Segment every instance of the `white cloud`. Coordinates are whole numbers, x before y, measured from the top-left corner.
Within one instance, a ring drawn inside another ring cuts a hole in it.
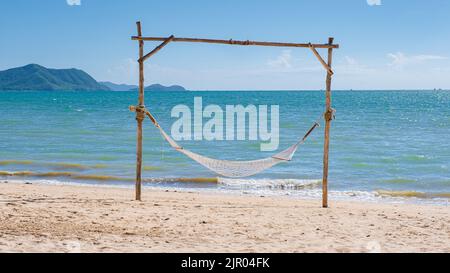
[[[71,6],[80,6],[81,4],[81,0],[66,0],[67,4]]]
[[[233,89],[259,89],[263,90],[292,89],[323,89],[325,70],[311,53],[309,57],[304,57],[299,53],[279,51],[278,54],[260,63],[237,67],[233,66],[228,66],[217,68],[206,66],[194,68],[186,67],[180,67],[175,64],[149,62],[145,64],[145,84],[160,83],[166,85],[179,84],[193,90],[218,89],[222,90]],[[333,65],[334,72],[333,89],[413,89],[446,88],[450,87],[450,81],[447,76],[450,71],[450,57],[428,54],[420,54],[412,55],[401,52],[387,54],[385,60],[369,59],[350,55],[336,56]],[[105,80],[119,83],[138,84],[138,65],[136,59],[126,58],[111,64],[110,69],[104,69],[95,76],[98,80]]]
[[[447,59],[447,57],[435,55],[416,55],[418,56],[414,56],[414,59],[419,61],[436,60],[443,60]]]
[[[367,0],[367,4],[371,6],[380,6],[381,4],[381,0]]]
[[[348,56],[345,56],[345,60],[348,65],[357,65],[357,61],[353,58]]]
[[[447,59],[447,57],[436,55],[423,55],[425,54],[407,56],[402,52],[399,52],[395,53],[389,53],[387,57],[391,58],[391,63],[390,61],[389,66],[396,68],[402,68],[407,65],[412,64],[422,63],[423,62],[437,60],[443,60]]]
[[[144,72],[145,86],[154,83],[159,83],[167,85],[180,84],[186,86],[185,82],[189,84],[194,81],[196,76],[197,76],[204,81],[201,73],[197,71],[193,71],[190,69],[184,69],[160,65],[150,62],[144,64]],[[97,79],[101,81],[109,81],[121,84],[130,84],[137,85],[139,77],[139,69],[138,62],[134,59],[130,58],[126,58],[117,61],[114,65],[104,71]]]
[[[130,58],[125,58],[127,59],[120,60],[117,64],[106,70],[107,75],[102,78],[102,80],[111,81],[115,83],[121,83],[134,84],[137,82],[138,74],[138,63],[134,60]]]
[[[273,68],[282,69],[287,69],[292,67],[293,58],[290,50],[283,50],[282,52],[276,59],[268,61],[268,65]]]
[[[339,62],[337,62],[333,69],[336,73],[340,74],[353,75],[359,75],[364,74],[371,73],[375,72],[375,69],[359,63],[355,58],[348,56],[344,56],[344,57],[343,61]]]

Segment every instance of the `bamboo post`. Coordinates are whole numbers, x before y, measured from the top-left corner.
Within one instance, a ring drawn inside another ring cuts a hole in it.
[[[329,152],[330,130],[331,121],[333,115],[333,111],[331,107],[331,84],[332,74],[331,70],[332,60],[332,50],[331,46],[328,50],[328,60],[327,64],[330,69],[327,70],[326,85],[326,108],[324,117],[325,121],[324,138],[324,145],[323,166],[322,197],[322,207],[328,207],[328,174]],[[328,44],[333,44],[334,38],[330,37],[328,40]]]
[[[144,103],[144,63],[142,59],[144,50],[144,41],[140,40],[139,41],[139,86],[138,105],[136,113],[137,129],[137,135],[136,170],[135,193],[135,199],[139,201],[141,200],[141,182],[142,160],[142,134],[143,136],[142,128],[142,124],[145,117],[143,110],[145,108]],[[138,36],[142,36],[141,23],[136,21],[137,28],[137,32]]]

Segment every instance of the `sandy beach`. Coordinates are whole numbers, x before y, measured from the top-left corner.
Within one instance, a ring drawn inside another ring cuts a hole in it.
[[[281,197],[238,196],[188,192],[178,192],[158,190],[144,190],[142,202],[132,201],[133,193],[131,189],[80,186],[4,183],[0,184],[0,252],[7,252],[294,252],[450,252],[450,210],[446,206],[384,204],[331,201],[331,208],[321,209],[319,200],[297,200]]]

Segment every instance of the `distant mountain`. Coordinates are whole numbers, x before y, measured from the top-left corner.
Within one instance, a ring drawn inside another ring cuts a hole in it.
[[[109,88],[110,90],[115,91],[129,91],[132,89],[137,90],[138,86],[134,85],[121,84],[117,84],[110,82],[107,81],[103,82],[98,82],[101,84]]]
[[[0,71],[0,90],[81,90],[85,91],[102,90],[111,90],[107,87],[99,83],[87,73],[81,70],[72,68],[70,69],[49,69],[36,64],[30,64],[25,66]]]
[[[187,90],[183,87],[179,85],[163,86],[165,85],[157,84],[153,84],[148,86],[147,86],[143,89],[146,91],[185,91]],[[137,87],[130,90],[131,91],[137,91],[138,89]]]
[[[0,71],[0,90],[70,90],[93,91],[95,90],[106,91],[110,90],[115,91],[138,91],[137,85],[117,84],[110,82],[98,82],[92,77],[84,71],[77,69],[50,69],[37,64],[31,64],[24,66]],[[154,84],[145,87],[145,91],[187,91],[184,87],[178,85],[166,86],[159,84]]]

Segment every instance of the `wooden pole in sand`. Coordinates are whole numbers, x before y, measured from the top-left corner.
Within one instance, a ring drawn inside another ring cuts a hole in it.
[[[333,111],[331,107],[331,84],[332,74],[331,70],[332,60],[332,50],[331,46],[328,50],[328,60],[327,64],[330,69],[327,70],[326,85],[326,108],[324,116],[325,121],[324,138],[324,145],[323,166],[322,199],[322,207],[328,207],[328,173],[329,151],[330,129],[331,121],[333,117]],[[328,44],[333,44],[334,38],[330,37],[328,40]]]
[[[141,201],[141,182],[142,160],[142,134],[143,136],[142,128],[142,124],[145,117],[144,110],[145,106],[144,105],[144,63],[143,59],[144,45],[144,41],[139,39],[139,87],[138,106],[136,110],[137,131],[137,135],[136,170],[135,193],[135,199]],[[138,36],[142,36],[141,23],[136,21],[137,28],[137,32]]]

